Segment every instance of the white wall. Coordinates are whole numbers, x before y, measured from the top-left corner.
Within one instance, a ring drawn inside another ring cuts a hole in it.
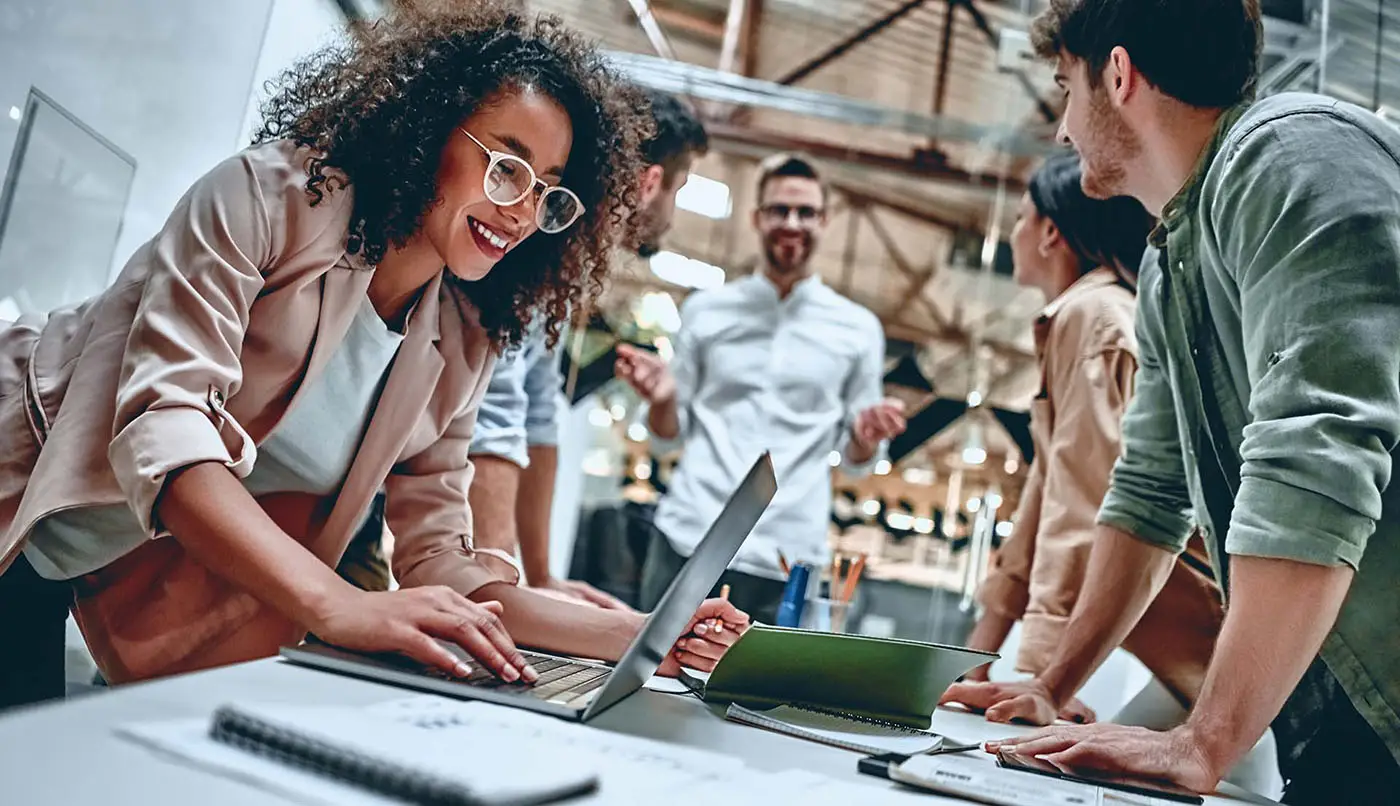
[[[137,160],[137,169],[123,229],[114,253],[113,270],[159,227],[190,183],[236,147],[272,0],[241,0],[235,3],[210,0],[5,0],[0,16],[0,108],[22,107],[30,86],[34,85]],[[0,119],[0,153],[9,154],[19,125],[6,116]]]
[[[260,122],[258,108],[268,95],[267,82],[277,80],[283,71],[293,66],[297,61],[324,46],[335,42],[344,35],[344,18],[334,0],[274,0],[260,54],[256,64],[251,82],[251,89],[239,144],[247,144]]]
[[[175,203],[195,179],[247,142],[251,90],[260,82],[332,35],[341,22],[331,0],[37,0],[0,1],[0,159],[8,160],[19,125],[6,114],[11,107],[23,108],[30,86],[35,86],[137,160],[137,171],[111,269],[117,272],[130,254],[160,227]]]

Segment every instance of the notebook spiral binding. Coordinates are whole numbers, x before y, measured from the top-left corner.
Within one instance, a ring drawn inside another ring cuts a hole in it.
[[[215,713],[210,734],[212,739],[301,769],[362,787],[381,794],[424,806],[480,806],[484,801],[461,784],[444,780],[426,771],[406,768],[308,738],[280,728],[227,707],[221,707]]]
[[[873,725],[910,734],[940,738],[941,735],[928,730],[914,728],[894,722],[842,711],[801,704],[790,704],[788,706],[801,710]]]

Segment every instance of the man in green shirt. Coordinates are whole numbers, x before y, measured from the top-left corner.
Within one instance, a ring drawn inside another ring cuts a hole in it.
[[[1371,803],[1396,796],[1400,781],[1400,486],[1389,483],[1400,431],[1400,132],[1364,110],[1323,96],[1290,94],[1252,102],[1261,36],[1258,0],[1053,0],[1032,33],[1040,56],[1054,60],[1068,103],[1060,134],[1083,158],[1083,188],[1092,196],[1132,195],[1162,219],[1141,273],[1138,325],[1141,354],[1135,397],[1124,418],[1124,450],[1102,508],[1088,575],[1059,652],[1042,676],[1022,684],[964,684],[956,698],[977,708],[1007,701],[1000,715],[1046,722],[1127,634],[1160,588],[1194,523],[1205,531],[1214,569],[1227,595],[1227,614],[1201,696],[1184,725],[1166,732],[1112,725],[1054,728],[1004,745],[1069,768],[1108,770],[1173,780],[1205,793],[1273,724],[1289,803]]]

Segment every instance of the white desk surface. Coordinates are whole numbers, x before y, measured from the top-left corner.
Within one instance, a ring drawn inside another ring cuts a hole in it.
[[[0,800],[18,806],[101,804],[108,806],[217,806],[253,803],[275,805],[289,802],[230,779],[168,761],[114,733],[116,727],[133,722],[209,716],[215,707],[226,702],[293,703],[303,705],[366,705],[409,696],[415,692],[303,668],[277,660],[266,660],[104,692],[0,717]],[[714,708],[694,698],[645,690],[635,694],[589,723],[590,727],[729,754],[760,770],[803,769],[891,791],[896,786],[857,773],[857,754],[729,722]],[[932,729],[966,742],[1003,738],[1028,729],[987,723],[980,716],[940,709]],[[912,805],[942,800],[911,793],[907,801]],[[1207,804],[1250,802],[1215,796]]]

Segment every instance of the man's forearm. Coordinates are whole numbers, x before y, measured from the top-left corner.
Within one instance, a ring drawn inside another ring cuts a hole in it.
[[[1072,698],[1109,654],[1123,642],[1166,582],[1176,558],[1174,554],[1112,527],[1099,526],[1077,602],[1053,660],[1040,678],[1050,692],[1057,706],[1062,706]]]
[[[476,471],[468,492],[468,499],[473,518],[473,538],[476,548],[495,548],[514,556],[517,538],[515,515],[517,493],[522,471],[515,463],[495,455],[481,454],[471,457]]]
[[[680,431],[680,426],[676,399],[672,398],[652,403],[649,410],[648,419],[649,430],[658,437],[668,440],[678,438]]]
[[[523,568],[527,582],[535,587],[545,584],[551,577],[549,562],[550,522],[557,467],[557,448],[550,444],[529,447],[530,464],[520,476],[515,509],[515,519]]]
[[[1017,621],[989,610],[980,618],[967,638],[967,648],[990,652],[998,652]]]
[[[1230,604],[1201,695],[1186,724],[1216,772],[1221,775],[1246,754],[1264,732],[1319,651],[1342,606],[1354,574],[1350,566],[1328,567],[1270,558],[1234,557],[1231,562],[1231,591]]]
[[[646,616],[629,610],[607,610],[602,608],[581,606],[529,589],[494,581],[474,591],[468,596],[474,601],[499,601],[503,609],[501,620],[507,631],[518,645],[566,655],[613,661],[619,660],[641,627]]]

